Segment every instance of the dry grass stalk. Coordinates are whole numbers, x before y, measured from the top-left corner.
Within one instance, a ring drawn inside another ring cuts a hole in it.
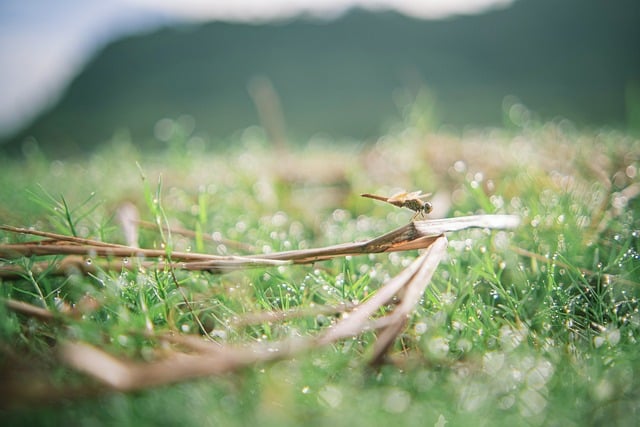
[[[217,375],[246,367],[253,364],[288,358],[315,348],[328,345],[349,337],[356,336],[370,329],[370,318],[403,289],[404,295],[396,310],[387,316],[389,322],[380,322],[385,328],[382,336],[384,340],[374,349],[374,360],[378,362],[396,337],[395,331],[400,331],[412,309],[419,300],[421,293],[428,284],[436,268],[446,251],[446,238],[439,236],[434,241],[433,245],[397,276],[384,285],[374,296],[353,310],[339,322],[317,338],[303,338],[297,337],[270,343],[256,343],[244,346],[221,345],[207,342],[193,336],[182,336],[170,335],[162,338],[190,349],[190,353],[176,352],[166,359],[148,363],[142,363],[122,360],[86,343],[66,343],[62,345],[61,356],[63,361],[74,368],[91,376],[116,390],[131,391],[204,376]]]
[[[285,265],[289,263],[302,264],[315,262],[343,256],[420,249],[430,246],[439,234],[474,227],[499,228],[513,228],[519,224],[519,217],[511,215],[480,215],[434,220],[413,221],[408,224],[379,237],[363,242],[348,243],[320,248],[280,252],[250,256],[219,256],[206,254],[183,252],[171,252],[171,258],[174,262],[170,265],[165,265],[163,260],[167,254],[163,249],[143,249],[135,247],[120,245],[8,226],[0,226],[0,230],[46,237],[48,240],[18,244],[0,245],[0,258],[9,259],[26,256],[65,255],[118,258],[152,258],[159,259],[158,268],[170,267],[175,269],[198,270],[220,273],[249,268]],[[138,268],[140,264],[133,262],[122,263],[111,261],[98,267],[117,270]],[[75,265],[80,272],[91,272],[99,266],[87,266],[83,262]],[[0,269],[0,273],[10,277],[16,273],[14,266],[7,269]],[[64,264],[52,271],[64,275],[67,270]],[[76,264],[78,259],[71,259]]]
[[[445,255],[447,243],[446,238],[442,235],[428,250],[425,254],[426,258],[414,276],[404,286],[400,304],[396,308],[388,317],[392,323],[382,329],[375,343],[371,363],[377,365],[383,362],[385,356],[390,348],[404,328],[410,315],[418,304],[426,288],[430,283],[433,275],[438,265]]]
[[[129,391],[142,389],[204,376],[218,375],[258,363],[293,357],[298,354],[376,329],[382,330],[374,347],[372,363],[377,364],[384,360],[384,356],[404,327],[408,318],[431,279],[440,261],[446,253],[447,242],[444,233],[470,227],[513,228],[520,222],[517,217],[506,215],[487,215],[439,220],[429,220],[412,222],[389,233],[367,241],[306,250],[275,253],[257,257],[216,257],[200,254],[188,254],[202,259],[173,263],[180,268],[220,271],[222,264],[227,269],[252,267],[259,263],[309,263],[349,255],[420,249],[427,249],[410,265],[380,288],[372,297],[346,314],[338,323],[316,337],[304,338],[297,337],[277,342],[240,345],[225,345],[204,341],[202,337],[179,335],[164,335],[157,338],[185,348],[188,352],[175,350],[169,358],[147,363],[119,359],[98,348],[82,342],[67,342],[60,345],[61,360],[75,369],[93,377],[114,390]],[[122,249],[125,254],[145,250],[117,245],[95,244],[89,241],[77,242],[75,238],[55,240],[55,236],[48,233],[42,236],[53,240],[43,244],[54,253],[53,248],[102,249],[110,256]],[[371,320],[377,312],[395,297],[401,301],[390,314],[376,320]],[[9,302],[10,309],[45,319],[49,316]],[[22,254],[31,253],[27,249],[42,247],[37,242],[20,246]],[[16,245],[0,245],[0,253],[9,253]],[[21,229],[2,227],[5,231],[26,232]]]
[[[39,307],[25,302],[9,299],[0,299],[0,302],[4,303],[7,308],[12,311],[31,317],[35,318],[41,321],[48,322],[55,320],[56,316],[50,311],[45,308]]]

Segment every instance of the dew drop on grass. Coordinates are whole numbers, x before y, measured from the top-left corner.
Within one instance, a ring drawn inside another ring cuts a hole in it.
[[[447,422],[446,418],[441,414],[440,414],[438,418],[438,419],[434,425],[434,427],[445,427]]]
[[[488,352],[484,354],[482,362],[484,372],[491,376],[496,375],[502,368],[504,364],[505,358],[504,353],[494,352]]]
[[[445,358],[449,351],[449,344],[446,338],[442,337],[434,337],[427,341],[427,348],[430,354],[436,358]]]
[[[554,372],[553,366],[550,362],[545,360],[542,360],[537,362],[535,366],[527,372],[526,377],[526,383],[529,388],[535,390],[539,390],[543,388],[547,383],[550,379]]]
[[[510,408],[514,405],[515,401],[515,397],[513,395],[509,394],[509,395],[504,396],[498,400],[498,407],[501,409],[505,410]]]
[[[481,407],[487,397],[487,387],[483,384],[473,383],[463,388],[460,397],[460,406],[463,410],[468,411],[474,411]]]
[[[416,335],[420,335],[424,334],[427,330],[427,324],[423,322],[417,322],[414,328]]]
[[[620,330],[617,328],[606,329],[608,330],[605,333],[606,340],[608,341],[611,346],[615,346],[619,343],[620,339]]]
[[[618,194],[617,195],[613,197],[612,204],[612,206],[616,209],[623,209],[627,206],[628,202],[628,198],[623,195]]]
[[[467,167],[464,161],[460,160],[458,160],[454,163],[453,167],[455,171],[459,173],[463,173],[466,171]]]
[[[431,389],[435,383],[435,379],[436,375],[432,371],[424,369],[417,372],[414,376],[413,383],[416,389],[420,392],[425,392]]]
[[[318,398],[321,403],[332,408],[337,408],[342,401],[343,397],[342,391],[338,387],[331,385],[325,385],[318,393]]]
[[[472,348],[472,342],[468,340],[463,338],[463,339],[458,340],[456,347],[459,351],[466,353],[468,353]]]
[[[605,343],[606,339],[602,336],[598,335],[593,338],[593,343],[596,348],[598,348],[602,346]]]
[[[332,217],[334,221],[339,222],[337,223],[343,222],[349,218],[349,212],[343,209],[335,209],[332,214]]]
[[[383,407],[387,412],[392,413],[399,414],[405,412],[409,406],[411,402],[411,395],[404,390],[397,388],[392,388],[387,394],[383,403]]]
[[[596,399],[600,401],[604,401],[609,400],[612,396],[614,392],[614,388],[612,384],[608,381],[603,379],[597,383],[593,389],[592,392]]]
[[[512,350],[519,346],[528,334],[528,329],[524,326],[520,328],[513,328],[505,324],[500,330],[499,336],[502,345],[505,350]]]
[[[281,227],[285,225],[288,221],[288,217],[286,213],[281,211],[278,211],[272,216],[271,221],[273,226],[277,227]]]
[[[519,411],[521,415],[527,417],[531,417],[540,414],[545,408],[547,404],[546,398],[539,392],[535,390],[530,389],[526,389],[520,394],[519,399]]]
[[[492,195],[490,198],[490,202],[492,203],[495,208],[500,209],[504,207],[504,199],[500,196]]]

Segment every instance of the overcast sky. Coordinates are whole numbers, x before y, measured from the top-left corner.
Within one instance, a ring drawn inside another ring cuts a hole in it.
[[[52,103],[95,51],[110,41],[127,34],[148,30],[174,20],[205,20],[264,21],[290,18],[302,13],[334,18],[353,6],[376,10],[394,10],[412,16],[428,19],[435,19],[455,14],[475,13],[491,7],[500,7],[510,4],[512,0],[232,0],[0,0],[0,117],[0,136],[8,135],[30,120],[47,105]]]

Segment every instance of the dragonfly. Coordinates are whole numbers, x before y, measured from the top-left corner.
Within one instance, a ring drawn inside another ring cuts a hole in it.
[[[386,202],[395,206],[407,208],[417,213],[412,217],[412,221],[419,216],[423,216],[431,212],[433,208],[431,203],[422,199],[432,196],[429,194],[424,194],[420,191],[408,192],[403,191],[395,194],[389,197],[387,197],[366,193],[360,195],[363,197],[369,198]]]

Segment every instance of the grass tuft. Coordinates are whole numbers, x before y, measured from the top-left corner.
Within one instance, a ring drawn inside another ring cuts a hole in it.
[[[633,425],[638,416],[640,259],[639,177],[640,141],[611,131],[583,133],[552,123],[513,131],[470,131],[462,135],[420,133],[417,129],[388,135],[369,146],[330,146],[273,154],[256,134],[247,132],[228,153],[160,153],[137,164],[123,161],[138,151],[120,142],[81,162],[28,158],[24,163],[1,160],[2,199],[0,241],[0,370],[3,419],[12,425],[174,423],[189,425],[330,425],[401,423],[427,425],[597,424],[612,421],[620,425]],[[400,189],[432,192],[433,221],[406,225],[413,213],[358,197],[362,193],[391,194]],[[444,225],[462,224],[466,215],[513,215],[521,218],[518,228],[440,228],[439,218],[459,218]],[[447,233],[448,246],[440,248],[438,234]],[[154,189],[147,177],[160,177]],[[122,373],[101,378],[100,372]]]

